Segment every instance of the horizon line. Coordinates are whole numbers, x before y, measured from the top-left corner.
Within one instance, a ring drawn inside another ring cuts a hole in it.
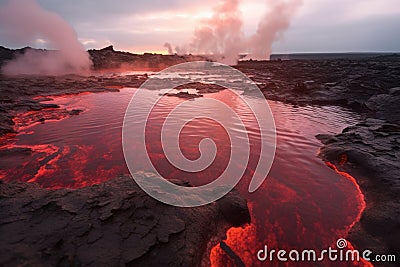
[[[271,53],[271,56],[276,55],[303,55],[332,54],[399,54],[400,50],[396,51],[391,51],[369,50],[356,51],[348,50],[343,51],[305,51],[283,52],[275,52]],[[158,50],[146,51],[121,50],[114,49],[115,52],[127,52],[133,54],[141,55],[148,54],[173,55],[177,55],[181,56],[185,55],[200,56],[209,56],[213,54],[192,54],[194,53],[181,54],[173,53],[175,54],[170,54],[165,51]],[[1,47],[12,50],[19,50],[29,48],[41,50],[52,50],[54,49],[32,47],[28,45],[23,47],[8,47],[0,44],[0,48]],[[95,50],[101,50],[114,45],[110,45],[100,48],[86,48],[86,51]],[[244,56],[249,55],[249,53],[244,52],[237,55]]]

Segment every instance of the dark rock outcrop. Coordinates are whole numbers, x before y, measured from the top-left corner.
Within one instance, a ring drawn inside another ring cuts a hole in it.
[[[115,48],[111,45],[99,50],[94,49],[88,50],[95,70],[115,70],[119,69],[124,70],[153,70],[158,71],[170,66],[185,62],[207,60],[204,56],[182,55],[183,56],[175,55],[167,55],[147,53],[141,54],[135,54],[127,52],[117,51],[113,49]]]
[[[113,45],[108,45],[110,46],[105,47],[99,50],[102,51],[109,51],[114,52],[115,51]]]
[[[374,112],[378,118],[383,118],[388,121],[400,124],[400,92],[399,88],[391,88],[388,94],[381,94],[375,95],[369,98],[365,104],[367,108]]]
[[[399,95],[397,88],[400,88],[400,55],[396,55],[374,56],[355,58],[300,60],[276,61],[268,61],[264,62],[248,61],[239,62],[237,68],[252,78],[260,87],[267,99],[282,101],[298,105],[335,105],[344,106],[359,111],[367,112],[379,118],[381,112],[389,112],[388,108],[395,108],[392,113],[400,114],[398,98],[392,99],[386,104],[385,99]],[[398,122],[399,117],[393,114],[393,118]],[[388,116],[386,120],[392,119]]]
[[[22,55],[23,54],[28,50],[33,50],[43,52],[47,51],[43,49],[36,49],[29,47],[29,46],[18,49],[11,49],[1,46],[0,47],[0,68],[3,67],[1,66],[11,60],[15,59],[18,55]]]
[[[163,95],[168,96],[173,96],[186,99],[191,99],[203,97],[203,95],[201,94],[196,93],[192,93],[181,91],[182,92],[174,93],[167,93]]]
[[[400,125],[389,123],[382,120],[368,118],[362,123],[344,129],[342,133],[334,136],[324,135],[317,136],[324,144],[319,155],[325,160],[334,163],[338,168],[354,175],[365,196],[367,206],[358,224],[353,227],[348,238],[359,248],[369,249],[378,254],[390,254],[397,253],[400,246],[400,135]]]
[[[5,266],[124,266],[198,266],[207,263],[211,240],[220,242],[228,227],[242,225],[251,221],[246,202],[236,191],[231,192],[219,201],[197,208],[180,208],[163,204],[150,197],[137,186],[131,177],[120,177],[99,185],[74,190],[64,189],[51,191],[30,183],[5,183],[0,180],[0,265]]]

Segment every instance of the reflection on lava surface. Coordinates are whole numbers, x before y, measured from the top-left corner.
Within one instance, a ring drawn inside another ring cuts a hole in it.
[[[365,205],[363,197],[355,180],[338,172],[334,166],[328,164],[329,168],[316,156],[320,145],[314,136],[319,133],[335,133],[349,124],[355,122],[357,115],[337,107],[295,107],[277,102],[270,102],[277,126],[277,149],[274,163],[267,179],[255,193],[247,193],[248,185],[259,157],[260,149],[260,132],[248,107],[228,90],[203,95],[225,102],[238,113],[243,120],[250,138],[251,154],[244,177],[236,187],[248,201],[252,217],[251,224],[243,228],[233,228],[228,231],[225,243],[239,256],[246,266],[259,266],[267,264],[257,261],[256,252],[266,244],[271,248],[294,249],[312,249],[321,250],[334,245],[337,239],[345,237],[350,228],[358,219]],[[2,158],[1,166],[4,170],[0,175],[7,181],[16,180],[36,182],[47,188],[77,188],[102,182],[128,172],[123,156],[121,142],[121,128],[125,111],[131,97],[136,89],[124,89],[117,93],[103,93],[56,97],[51,102],[63,107],[85,109],[79,116],[72,116],[62,120],[36,124],[1,146],[13,150]],[[218,151],[216,159],[211,166],[196,175],[175,169],[166,159],[162,150],[160,132],[162,122],[173,107],[186,100],[176,97],[164,96],[150,115],[146,128],[146,144],[152,161],[158,171],[166,177],[186,180],[195,185],[205,184],[217,178],[227,164],[230,154],[230,141],[224,128],[216,122],[205,119],[196,119],[186,124],[181,133],[180,143],[183,154],[190,159],[196,159],[199,155],[198,144],[203,137],[212,137],[216,144]],[[232,266],[233,262],[218,245],[212,249],[210,260],[213,266]],[[14,148],[28,148],[23,154]],[[271,266],[283,265],[272,261]],[[329,267],[329,261],[322,264]],[[213,109],[213,106],[203,108]],[[297,263],[302,266],[309,265]]]

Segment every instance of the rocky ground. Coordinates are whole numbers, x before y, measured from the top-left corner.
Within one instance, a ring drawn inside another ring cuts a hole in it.
[[[318,137],[323,144],[320,156],[325,160],[334,163],[338,168],[351,174],[357,179],[366,198],[367,207],[359,223],[355,225],[348,238],[358,249],[371,248],[377,253],[393,254],[398,252],[400,236],[400,191],[400,78],[400,55],[386,55],[384,56],[347,59],[272,61],[266,62],[247,61],[238,63],[237,68],[246,74],[257,83],[267,99],[276,100],[297,105],[337,105],[349,108],[363,115],[364,122],[351,126],[334,136],[329,136],[322,133]],[[49,114],[54,112],[58,107],[42,105],[37,97],[55,94],[69,94],[89,91],[94,92],[117,89],[124,86],[137,87],[147,79],[146,75],[138,76],[133,75],[127,76],[98,75],[87,77],[70,76],[60,77],[8,77],[0,76],[0,135],[11,134],[17,130],[15,123],[15,114],[26,111],[49,110]],[[123,63],[124,54],[117,54],[111,47],[98,52],[95,65],[110,69],[115,67],[113,61],[118,61],[119,67]],[[21,184],[16,187],[35,189],[42,192],[48,192],[29,184]],[[208,93],[204,86],[196,85],[199,94]],[[100,63],[111,57],[119,58],[106,63]],[[14,193],[15,202],[22,201]],[[1,184],[2,188],[17,185]],[[67,116],[75,111],[64,111]],[[183,93],[181,97],[193,97]],[[34,118],[39,121],[44,118]],[[8,189],[14,192],[18,189]]]
[[[131,177],[120,177],[102,184],[75,190],[68,189],[54,190],[44,189],[33,183],[5,183],[0,180],[0,266],[197,266],[206,265],[210,248],[218,242],[218,237],[222,238],[228,228],[251,222],[246,202],[237,192],[233,191],[215,203],[196,208],[180,208],[163,204],[150,197],[138,187]],[[150,175],[144,173],[135,175]]]
[[[398,123],[400,122],[400,114],[392,111],[394,107],[397,111],[400,97],[400,55],[393,55],[351,59],[309,60],[271,61],[267,62],[258,62],[250,61],[240,62],[237,68],[252,78],[260,87],[267,99],[276,100],[299,105],[338,105],[369,113],[368,117],[383,116],[388,120]]]

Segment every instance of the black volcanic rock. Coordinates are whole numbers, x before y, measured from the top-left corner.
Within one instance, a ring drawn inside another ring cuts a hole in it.
[[[180,91],[182,92],[174,93],[167,93],[163,95],[168,96],[173,96],[181,98],[190,99],[198,98],[203,97],[203,95],[195,93],[184,92]]]
[[[14,51],[5,47],[1,46],[0,47],[0,66],[2,65],[4,61],[10,60],[14,58]]]
[[[16,58],[17,55],[23,54],[27,51],[25,50],[34,50],[44,52],[47,50],[41,49],[36,49],[29,47],[29,46],[18,49],[11,49],[1,46],[0,47],[0,69],[2,65],[11,60]]]
[[[392,254],[397,252],[400,245],[400,143],[400,125],[388,123],[383,120],[369,118],[362,123],[344,129],[342,133],[334,136],[320,135],[316,137],[325,144],[320,151],[320,155],[324,160],[332,162],[340,169],[354,175],[364,194],[367,206],[358,224],[353,227],[348,238],[359,248],[368,248],[379,254]]]
[[[82,111],[83,113],[83,110],[77,109],[71,109],[73,110],[69,111],[69,115],[79,115]]]
[[[100,51],[109,51],[114,52],[114,48],[113,45],[109,45],[111,46],[108,46],[104,48],[100,49]]]
[[[398,99],[391,101],[385,106],[383,97],[375,98],[371,97],[383,94],[394,96],[398,95],[397,89],[400,85],[400,55],[387,55],[385,56],[363,57],[357,58],[298,60],[256,62],[258,61],[242,61],[237,65],[238,69],[251,77],[258,85],[267,99],[276,100],[299,105],[337,105],[351,108],[360,111],[379,113],[380,110],[369,109],[374,106],[376,101],[382,103],[383,109],[392,109],[393,113],[399,113]],[[398,117],[387,117],[386,119],[392,119],[398,122]]]
[[[388,121],[400,124],[400,90],[392,90],[397,88],[393,88],[389,90],[390,94],[381,94],[375,95],[368,99],[365,104],[369,109],[375,113],[378,118],[384,118]]]
[[[113,46],[112,45],[98,50],[94,49],[88,50],[95,70],[119,70],[117,69],[126,70],[153,70],[158,71],[171,66],[181,63],[192,61],[196,61],[207,60],[204,56],[200,56],[186,55],[182,56],[176,55],[166,55],[147,53],[141,55],[132,53],[119,51],[115,51]]]
[[[31,183],[5,183],[0,180],[0,266],[20,266],[24,265],[49,266],[197,266],[207,263],[212,239],[216,244],[224,235],[228,227],[242,225],[251,221],[246,203],[236,191],[231,192],[219,201],[198,208],[180,208],[163,204],[150,197],[138,187],[131,177],[120,177],[99,185],[74,190],[68,189],[48,190]]]

